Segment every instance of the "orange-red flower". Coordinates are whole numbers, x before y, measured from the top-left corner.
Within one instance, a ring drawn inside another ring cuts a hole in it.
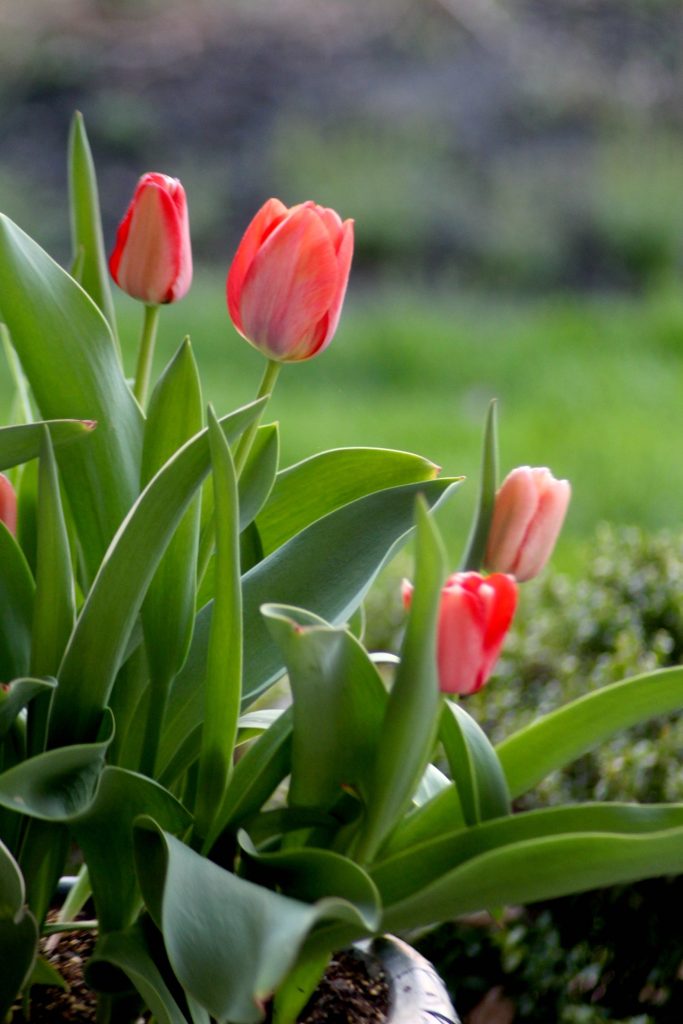
[[[533,578],[540,572],[551,555],[564,520],[571,494],[571,488],[568,480],[556,480],[548,468],[532,468],[525,466],[512,470],[503,482],[496,496],[493,516],[488,538],[485,562],[487,568],[498,572],[511,573],[520,583]]]
[[[288,209],[278,199],[270,199],[261,208],[246,230],[228,273],[227,284],[228,308],[235,327],[243,337],[271,359],[286,362],[308,359],[324,349],[332,339],[338,323],[347,285],[353,250],[353,220],[342,221],[336,212],[309,201]]]
[[[437,635],[437,660],[440,690],[465,695],[476,692],[486,683],[497,659],[514,614],[517,600],[517,587],[513,577],[503,574],[494,574],[486,577],[476,572],[461,572],[450,575],[442,590]],[[404,604],[409,607],[412,595],[412,585],[404,580],[403,589]]]
[[[7,528],[12,534],[16,535],[17,519],[17,501],[16,494],[12,485],[9,480],[5,475],[0,473],[0,522],[3,522]]]
[[[186,196],[182,185],[178,180],[159,173],[147,173],[139,181],[132,200],[118,230],[115,244],[109,264],[112,277],[122,290],[131,296],[151,305],[173,302],[183,297],[189,289],[192,278],[192,259]]]

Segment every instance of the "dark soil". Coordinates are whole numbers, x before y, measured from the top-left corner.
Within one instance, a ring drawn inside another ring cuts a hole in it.
[[[350,952],[343,952],[333,959],[319,987],[299,1018],[300,1024],[385,1024],[388,1005],[389,988],[384,972],[361,957]],[[55,987],[38,985],[33,987],[30,1011],[30,1024],[57,1024],[62,1021],[74,1024],[93,1024],[96,1020],[96,993],[84,983],[83,968],[93,950],[95,939],[94,932],[72,932],[64,935],[53,949],[46,951],[44,939],[42,954],[63,976],[68,986],[68,991]],[[20,1024],[25,1019],[18,1009],[12,1019],[13,1024]]]

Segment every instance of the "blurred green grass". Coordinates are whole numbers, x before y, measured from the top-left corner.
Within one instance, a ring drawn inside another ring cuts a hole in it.
[[[464,537],[476,495],[482,425],[490,398],[499,399],[501,473],[519,464],[544,465],[573,482],[573,500],[557,561],[567,569],[599,520],[654,529],[680,525],[683,490],[681,371],[683,356],[683,297],[673,285],[638,297],[619,295],[558,295],[508,298],[480,293],[412,290],[387,281],[372,289],[352,286],[338,334],[327,351],[307,363],[285,366],[267,416],[282,423],[282,460],[285,465],[327,448],[348,445],[376,445],[417,451],[440,465],[444,472],[469,478],[439,518],[455,561]],[[156,367],[160,370],[187,332],[191,335],[205,387],[205,397],[221,414],[253,397],[260,379],[262,359],[232,328],[225,309],[223,277],[214,271],[200,270],[188,298],[162,312]],[[124,297],[118,302],[127,370],[132,374],[141,307]],[[7,378],[0,380],[0,403],[7,410],[10,394]]]

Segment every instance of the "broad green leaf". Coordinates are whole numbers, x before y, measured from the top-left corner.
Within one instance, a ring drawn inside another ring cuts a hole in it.
[[[415,587],[398,669],[395,676],[376,753],[375,771],[371,782],[366,815],[356,852],[361,863],[371,861],[382,842],[391,831],[407,808],[430,758],[437,733],[441,700],[436,662],[436,635],[442,585],[445,575],[443,547],[423,501],[417,501],[416,571]]]
[[[142,414],[124,379],[109,326],[100,311],[82,288],[61,268],[42,249],[7,218],[0,216],[0,277],[3,282],[0,309],[42,415],[46,418],[70,417],[98,421],[98,429],[81,444],[58,448],[57,454],[84,557],[86,573],[92,579],[113,536],[138,493]]]
[[[35,918],[25,907],[26,894],[23,879],[16,861],[0,840],[0,965],[0,1018],[4,1018],[31,972],[37,950],[38,930]]]
[[[103,237],[97,184],[94,165],[82,115],[76,111],[72,120],[69,138],[69,155],[68,162],[70,197],[71,231],[73,252],[79,254],[79,282],[101,311],[111,327],[113,336],[116,341],[116,323]]]
[[[17,677],[28,675],[31,656],[31,634],[35,585],[28,565],[20,548],[4,524],[0,521],[0,624],[0,681],[7,682]]]
[[[457,788],[467,825],[475,825],[482,821],[510,813],[510,801],[504,774],[495,751],[482,729],[463,707],[456,702],[445,700],[442,712],[439,735],[450,767],[451,774]]]
[[[232,764],[240,710],[243,655],[242,622],[242,601],[239,552],[239,509],[236,474],[230,449],[210,407],[209,412],[209,429],[215,510],[216,542],[216,573],[215,592],[204,694],[204,709],[201,740],[197,797],[195,805],[195,823],[198,835],[206,837],[225,792]]]
[[[0,738],[4,737],[14,722],[19,712],[38,696],[43,695],[50,695],[55,685],[54,680],[45,680],[29,678],[18,678],[11,683],[8,690],[0,690]]]
[[[339,798],[343,788],[350,787],[366,797],[381,735],[387,700],[385,688],[375,667],[358,641],[345,628],[335,628],[309,613],[283,606],[266,605],[263,609],[270,631],[282,652],[293,694],[293,730],[291,779],[288,798],[291,806],[327,809]]]
[[[394,450],[369,448],[343,448],[317,454],[278,473],[270,499],[258,518],[257,523],[266,555],[273,551],[310,524],[344,505],[381,490],[435,479],[440,467],[419,456]]]
[[[290,897],[311,903],[331,896],[345,901],[353,907],[350,917],[357,917],[360,928],[372,932],[380,926],[380,903],[378,891],[368,875],[360,866],[338,853],[323,849],[302,848],[272,852],[258,852],[245,832],[239,836],[241,850],[249,872],[248,877]]]
[[[683,869],[683,823],[677,826],[649,831],[602,831],[599,823],[588,831],[576,831],[570,834],[556,832],[536,838],[500,845],[486,852],[477,853],[456,868],[439,873],[433,881],[397,902],[392,902],[390,894],[384,898],[389,902],[383,921],[383,929],[390,931],[423,926],[488,907],[539,901],[610,885],[633,882],[644,878],[680,873]],[[421,849],[421,855],[426,855],[426,844]]]
[[[218,1020],[228,1020],[236,1024],[255,1024],[262,1019],[262,1003],[286,976],[311,928],[321,919],[345,920],[358,914],[348,902],[331,897],[310,905],[281,895],[229,873],[145,820],[135,827],[136,862],[145,901],[153,919],[162,932],[169,960],[182,987]]]
[[[284,604],[305,609],[334,625],[345,622],[358,606],[380,569],[413,531],[415,495],[422,493],[430,505],[435,506],[458,486],[459,481],[439,480],[385,490],[365,497],[333,512],[298,534],[243,576],[244,638],[245,643],[243,704],[245,708],[284,671],[282,659],[259,611],[264,603]],[[162,745],[161,765],[165,767],[186,736],[201,722],[201,698],[197,683],[205,677],[208,639],[212,608],[210,603],[197,616],[193,641],[185,666],[174,682],[170,697],[169,713]]]
[[[683,668],[676,667],[657,671],[608,685],[582,697],[537,720],[499,744],[496,749],[513,799],[533,787],[550,772],[576,759],[617,732],[656,716],[680,710],[683,706]]]
[[[51,822],[64,822],[85,809],[92,802],[103,766],[107,748],[112,739],[113,721],[111,714],[106,712],[103,722],[102,739],[90,744],[78,744],[49,751],[28,759],[0,775],[0,805],[31,817]]]
[[[138,922],[124,931],[114,932],[103,935],[99,940],[94,953],[86,966],[86,979],[93,986],[106,993],[119,993],[124,986],[118,971],[122,972],[137,990],[158,1024],[187,1024],[188,1018],[182,1011],[172,993],[173,980],[167,981],[163,968],[167,965],[165,954],[150,937],[151,927],[148,922]]]
[[[51,439],[54,446],[63,446],[88,437],[97,426],[94,422],[86,420],[70,420],[66,419],[36,422],[0,428],[0,471],[9,469],[39,456],[44,426],[49,429]]]
[[[85,856],[101,931],[119,930],[131,924],[139,907],[140,897],[136,879],[133,853],[132,824],[139,815],[148,814],[163,828],[175,833],[183,831],[191,824],[190,815],[172,795],[152,780],[119,768],[108,766],[103,770],[94,799],[87,808],[70,821],[74,835]]]
[[[91,736],[106,704],[145,593],[175,528],[210,466],[208,437],[205,429],[177,452],[149,483],[134,505],[115,537],[84,604],[59,671],[59,682],[52,708],[49,737],[51,746],[59,746]],[[220,424],[228,437],[236,437],[259,411],[260,403],[252,403],[225,418]]]
[[[492,400],[489,406],[485,427],[481,471],[481,478],[478,501],[462,564],[462,571],[480,571],[483,564],[490,527],[493,515],[498,478],[498,451],[496,401]]]
[[[40,454],[37,511],[36,587],[35,594],[32,633],[31,672],[33,676],[56,676],[75,618],[75,591],[70,550],[57,473],[57,468],[48,430],[44,427],[43,442]]]

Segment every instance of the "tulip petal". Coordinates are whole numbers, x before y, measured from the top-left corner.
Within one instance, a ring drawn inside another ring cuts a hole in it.
[[[513,577],[506,574],[494,574],[486,578],[479,593],[486,602],[486,625],[483,640],[483,670],[484,680],[489,676],[498,657],[515,612],[517,601],[517,587]]]
[[[521,544],[518,557],[512,569],[514,576],[521,582],[534,578],[542,569],[551,555],[564,521],[571,494],[571,488],[569,482],[565,480],[553,481],[553,485],[548,487],[541,495],[536,515]]]
[[[175,283],[179,275],[184,245],[188,245],[190,234],[184,235],[175,203],[166,190],[153,181],[148,181],[138,191],[120,229],[110,267],[117,284],[130,295],[143,301],[156,304],[170,301],[173,296]]]
[[[320,346],[320,350],[327,346],[335,334],[339,321],[347,287],[354,247],[354,220],[346,220],[342,226],[337,248],[338,288],[336,295],[327,315],[327,322],[323,341]]]
[[[451,588],[446,586],[442,593],[437,649],[437,660],[439,668],[440,689],[444,692],[459,693],[463,695],[473,693],[483,685],[485,679],[481,670],[483,640],[485,625],[482,605],[478,595],[463,587],[457,586]]]
[[[244,333],[240,311],[240,296],[245,277],[254,259],[255,255],[267,236],[280,224],[287,214],[287,207],[278,199],[272,197],[260,209],[250,223],[243,236],[229,270],[227,281],[227,296],[229,312],[235,326],[240,333]]]
[[[502,573],[513,572],[518,553],[537,510],[539,498],[537,485],[531,467],[523,466],[512,471],[505,480],[497,494],[492,521],[487,544],[486,564],[489,568]]]
[[[315,211],[304,206],[294,211],[270,233],[257,252],[245,276],[239,300],[242,330],[246,338],[273,358],[292,360],[306,358],[311,354],[311,348],[320,347],[320,322],[332,306],[338,287],[337,259],[327,228]]]

